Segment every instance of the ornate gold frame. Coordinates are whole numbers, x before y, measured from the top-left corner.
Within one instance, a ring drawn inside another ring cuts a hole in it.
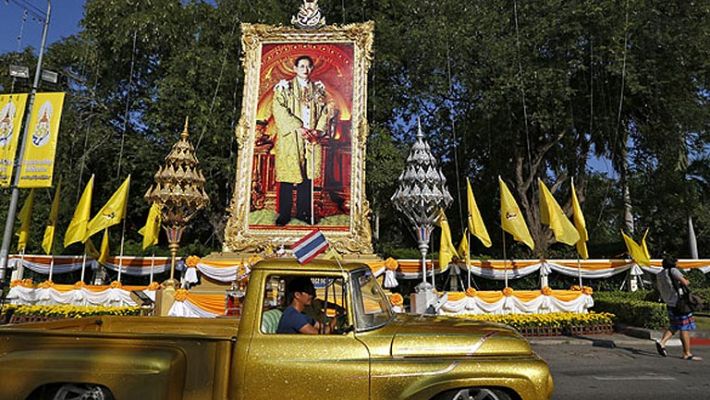
[[[308,30],[259,24],[242,24],[242,43],[244,54],[243,63],[245,79],[241,116],[235,132],[238,146],[235,187],[232,199],[228,210],[230,215],[225,229],[224,252],[259,252],[269,247],[291,244],[313,228],[307,226],[302,230],[250,230],[248,225],[253,161],[260,66],[262,45],[270,43],[348,43],[354,47],[352,121],[350,226],[347,232],[323,231],[331,245],[340,253],[364,255],[372,254],[371,231],[369,220],[370,207],[365,194],[365,168],[366,140],[368,135],[367,112],[367,72],[371,66],[374,22],[367,22],[342,26],[331,25],[315,30]]]

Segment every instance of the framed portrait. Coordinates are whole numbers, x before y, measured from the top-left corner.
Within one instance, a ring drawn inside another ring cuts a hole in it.
[[[236,132],[238,148],[235,188],[229,210],[230,214],[225,233],[224,252],[250,252],[291,244],[315,228],[321,230],[338,251],[348,254],[372,254],[368,203],[365,197],[365,158],[368,129],[366,112],[367,98],[367,72],[370,67],[374,24],[369,22],[342,26],[328,26],[313,30],[255,24],[242,24],[243,61],[245,80],[242,113]]]

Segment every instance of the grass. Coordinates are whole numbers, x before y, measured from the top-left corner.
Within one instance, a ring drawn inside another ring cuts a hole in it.
[[[697,329],[703,331],[710,331],[710,316],[698,316],[696,315],[695,317]]]

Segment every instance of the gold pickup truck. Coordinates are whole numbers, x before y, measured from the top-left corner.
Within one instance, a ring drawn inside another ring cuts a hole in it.
[[[554,386],[548,367],[531,349],[526,340],[506,326],[441,317],[394,314],[385,295],[367,265],[317,261],[300,267],[294,260],[280,259],[259,262],[251,272],[240,319],[193,319],[162,317],[106,317],[13,325],[0,328],[0,400],[37,399],[114,399],[118,400],[199,399],[382,399],[521,400],[550,398]],[[297,276],[308,276],[317,290],[320,318],[337,320],[331,334],[312,335],[275,333],[281,311],[286,306],[288,281]]]

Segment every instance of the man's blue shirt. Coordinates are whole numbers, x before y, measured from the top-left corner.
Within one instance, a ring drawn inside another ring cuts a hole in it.
[[[309,317],[295,309],[293,306],[288,306],[284,311],[279,321],[279,324],[276,332],[282,334],[291,334],[300,333],[299,331],[307,324],[315,325],[314,319]]]

